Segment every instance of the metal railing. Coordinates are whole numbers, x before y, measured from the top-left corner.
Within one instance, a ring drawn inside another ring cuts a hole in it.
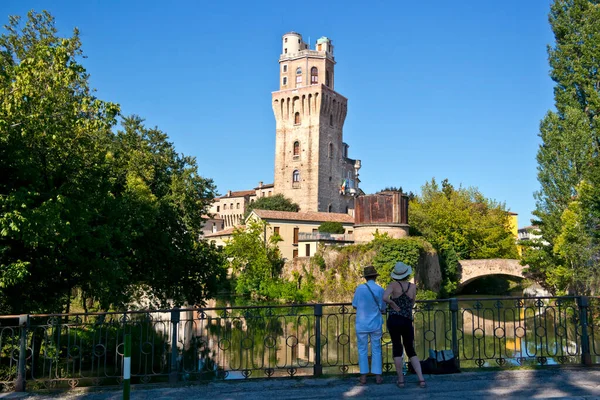
[[[353,242],[353,234],[341,234],[314,232],[316,233],[308,232],[300,232],[298,237],[299,241],[340,241]]]
[[[131,383],[166,382],[175,383],[183,381],[354,373],[358,372],[354,312],[349,303],[186,309],[57,315],[0,316],[0,384],[3,391],[20,390],[42,388],[112,385],[121,384],[125,334],[132,335]],[[600,303],[597,298],[577,297],[544,297],[534,298],[454,299],[416,302],[414,311],[415,343],[418,356],[422,359],[428,356],[429,350],[452,349],[462,368],[478,368],[535,365],[599,363],[600,341],[599,333]],[[390,336],[384,325],[383,345],[384,371],[394,371]]]

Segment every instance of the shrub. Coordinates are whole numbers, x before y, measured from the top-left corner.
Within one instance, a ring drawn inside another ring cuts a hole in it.
[[[319,226],[318,230],[319,232],[324,233],[342,234],[346,231],[345,230],[343,226],[340,222],[324,222]]]

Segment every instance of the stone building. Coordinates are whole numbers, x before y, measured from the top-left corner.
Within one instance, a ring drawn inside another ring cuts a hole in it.
[[[282,53],[279,58],[279,90],[272,93],[272,105],[276,122],[276,132],[274,178],[274,184],[260,184],[252,190],[230,191],[215,200],[209,212],[216,221],[211,221],[211,227],[205,234],[214,234],[216,230],[225,230],[244,223],[243,219],[247,206],[260,197],[281,194],[298,204],[301,212],[315,212],[340,213],[354,215],[354,196],[360,193],[358,173],[362,162],[348,157],[349,146],[343,142],[343,126],[347,111],[347,99],[334,90],[335,74],[334,48],[330,39],[323,37],[318,40],[312,50],[299,33],[289,32],[282,37]]]
[[[274,189],[273,184],[264,184],[260,181],[258,186],[251,190],[233,191],[229,191],[223,196],[215,198],[210,210],[212,217],[211,221],[207,221],[207,223],[214,223],[213,219],[219,220],[223,220],[221,227],[216,230],[227,229],[244,223],[244,214],[247,206],[258,198],[265,197],[269,197],[273,195]],[[205,233],[215,233],[215,229],[211,229],[211,231]]]
[[[358,171],[361,165],[359,160],[348,158],[348,145],[343,142],[343,126],[347,112],[347,99],[334,90],[335,76],[334,48],[330,39],[323,37],[317,40],[315,49],[311,49],[299,33],[291,32],[284,35],[282,39],[282,52],[279,59],[279,90],[272,93],[272,105],[276,122],[276,132],[274,178],[275,192],[282,194],[299,205],[302,212],[318,212],[351,213],[354,208],[354,196],[358,190]]]

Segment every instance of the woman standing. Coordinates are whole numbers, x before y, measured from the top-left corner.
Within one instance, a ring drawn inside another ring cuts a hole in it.
[[[422,374],[420,362],[416,354],[414,346],[413,307],[415,302],[416,292],[416,286],[407,281],[412,273],[411,267],[401,262],[397,262],[391,274],[393,280],[387,287],[382,298],[389,306],[388,312],[387,327],[392,340],[393,350],[393,356],[398,378],[396,383],[399,388],[404,388],[403,363],[403,346],[406,350],[406,353],[419,379],[419,387],[425,388],[426,384]]]

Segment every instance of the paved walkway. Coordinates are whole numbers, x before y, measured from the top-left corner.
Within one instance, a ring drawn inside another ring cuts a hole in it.
[[[406,378],[407,386],[403,389],[396,388],[394,376],[386,376],[384,384],[376,385],[372,376],[366,386],[358,385],[357,377],[316,379],[310,378],[259,379],[243,381],[222,381],[188,386],[168,387],[133,387],[131,400],[211,399],[235,400],[304,399],[379,399],[401,397],[415,399],[447,399],[474,400],[498,398],[521,399],[544,399],[551,398],[574,399],[600,399],[600,368],[595,367],[587,368],[580,367],[568,368],[528,370],[516,370],[493,372],[468,372],[452,375],[426,376],[429,386],[425,389],[419,389],[416,384],[416,376],[411,375]],[[52,394],[0,394],[0,398],[13,398],[38,400],[63,398],[70,399],[103,400],[122,399],[122,394],[119,390],[86,391],[82,388],[77,390]]]

